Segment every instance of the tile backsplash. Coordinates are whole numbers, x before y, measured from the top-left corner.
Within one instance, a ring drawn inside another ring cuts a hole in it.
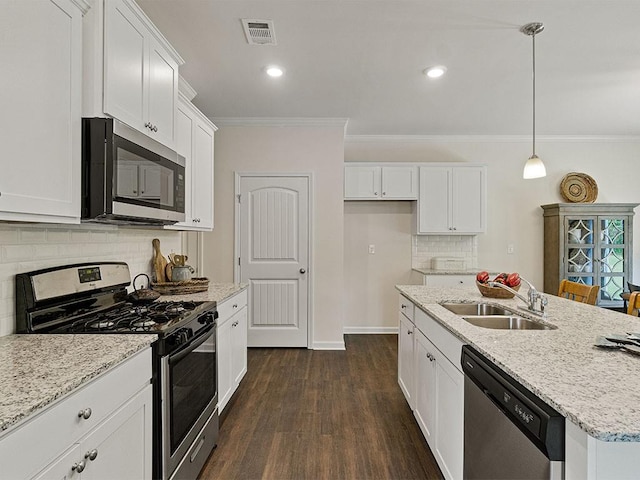
[[[97,261],[125,261],[129,266],[132,278],[139,273],[151,274],[152,239],[156,238],[160,239],[162,252],[165,256],[172,252],[181,252],[181,232],[156,229],[145,229],[100,225],[87,225],[0,224],[0,336],[4,336],[15,332],[15,274],[60,265]]]
[[[412,268],[432,268],[431,262],[433,258],[438,257],[459,258],[464,260],[466,269],[475,269],[478,267],[477,262],[477,236],[455,235],[414,235],[412,243]]]

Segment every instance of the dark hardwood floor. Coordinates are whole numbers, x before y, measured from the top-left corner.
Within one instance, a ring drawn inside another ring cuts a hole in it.
[[[218,446],[212,453],[199,478],[203,480],[240,479],[442,479],[441,474],[397,383],[397,335],[346,335],[346,351],[324,351],[301,349],[248,349],[248,372],[223,415]]]

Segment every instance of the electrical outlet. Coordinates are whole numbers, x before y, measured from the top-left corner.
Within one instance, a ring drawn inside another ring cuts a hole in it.
[[[514,244],[508,244],[507,247],[507,254],[514,254],[515,248],[514,249]]]
[[[369,244],[368,250],[369,254],[375,254],[375,245],[371,244],[370,246]]]

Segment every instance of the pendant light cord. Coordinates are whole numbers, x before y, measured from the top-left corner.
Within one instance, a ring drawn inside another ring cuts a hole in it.
[[[532,129],[533,133],[532,137],[533,143],[532,148],[533,156],[535,156],[535,145],[536,123],[536,78],[535,57],[536,59],[535,50],[535,35],[536,37],[535,30],[532,35],[533,55],[532,69],[533,91],[533,127]]]

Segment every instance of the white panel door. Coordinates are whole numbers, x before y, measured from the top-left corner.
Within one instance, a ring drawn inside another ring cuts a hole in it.
[[[148,108],[148,121],[153,124],[152,136],[165,145],[171,148],[175,146],[176,111],[177,97],[178,67],[176,63],[157,41],[151,38],[149,47]]]
[[[276,177],[262,176],[241,176],[239,187],[239,228],[240,280],[249,284],[249,299],[248,346],[293,347],[308,347],[308,290],[309,246],[309,178],[305,176]]]
[[[141,131],[148,133],[144,126],[146,120],[144,88],[146,75],[145,54],[147,48],[146,39],[146,28],[126,4],[121,1],[112,0],[105,3],[105,40],[104,89],[104,112],[116,118]]]
[[[418,202],[419,214],[419,224],[418,233],[451,233],[450,228],[450,220],[449,216],[450,208],[450,181],[451,169],[443,167],[420,167],[420,193]]]
[[[191,211],[193,219],[192,220],[199,228],[209,229],[213,229],[214,209],[214,197],[213,186],[214,166],[213,162],[214,154],[214,130],[204,123],[200,121],[196,121],[194,133],[194,142],[192,164],[192,175],[191,179],[192,187],[192,204]]]
[[[63,223],[79,222],[80,214],[81,97],[82,63],[82,13],[71,0],[0,1],[0,63],[3,67],[0,82],[2,112],[0,119],[3,170],[0,176],[0,220],[52,221]]]
[[[344,173],[344,199],[376,199],[380,198],[381,192],[381,167],[371,166],[345,166]]]
[[[485,216],[485,179],[483,167],[459,167],[452,169],[452,227],[454,227],[455,233],[484,232],[486,227]]]
[[[418,171],[417,167],[409,166],[386,166],[382,168],[382,199],[418,199],[418,179],[417,177]]]

